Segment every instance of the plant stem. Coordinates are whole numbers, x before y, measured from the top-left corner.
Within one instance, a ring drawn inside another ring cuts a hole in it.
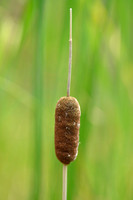
[[[67,200],[67,165],[63,165],[63,187],[62,200]]]
[[[69,65],[68,78],[67,91],[67,95],[69,98],[70,94],[70,90],[71,76],[72,60],[72,8],[70,8],[70,31],[69,46]],[[63,165],[63,186],[62,190],[63,188],[62,196],[62,200],[67,200],[67,165]]]
[[[72,8],[70,8],[70,31],[69,46],[69,67],[68,78],[67,93],[68,98],[70,95],[70,90],[71,76],[72,61]]]

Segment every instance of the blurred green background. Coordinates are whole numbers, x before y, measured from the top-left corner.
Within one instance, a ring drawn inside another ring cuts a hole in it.
[[[132,18],[133,0],[123,0],[119,1],[111,0],[80,0],[76,1],[64,0],[51,1],[41,0],[12,0],[8,1],[2,0],[0,2],[0,200],[61,200],[62,196],[62,165],[56,158],[54,148],[54,114],[56,103],[60,97],[65,96],[67,91],[68,58],[69,54],[69,8],[72,7],[73,11],[73,61],[71,87],[71,95],[77,98],[81,107],[81,120],[79,154],[76,160],[68,166],[68,200],[133,200],[133,84],[133,60],[132,51],[133,41],[132,37],[133,33],[133,22]]]

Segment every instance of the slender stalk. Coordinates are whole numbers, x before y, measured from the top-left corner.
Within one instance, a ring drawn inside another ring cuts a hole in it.
[[[71,76],[72,61],[72,8],[70,8],[70,31],[69,46],[69,68],[68,77],[67,92],[67,96],[70,96],[70,90]]]
[[[71,76],[72,60],[72,8],[70,8],[70,30],[69,45],[69,65],[68,78],[67,91],[67,95],[69,98],[70,94],[70,90]],[[63,165],[63,186],[62,190],[63,188],[62,196],[62,200],[67,200],[67,165]]]
[[[67,165],[63,165],[63,187],[62,200],[67,200]]]

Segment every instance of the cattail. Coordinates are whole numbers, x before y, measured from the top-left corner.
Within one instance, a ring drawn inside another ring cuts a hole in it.
[[[78,152],[79,137],[80,119],[80,107],[78,101],[73,97],[62,97],[57,103],[55,113],[55,149],[56,155],[60,162],[67,165],[68,164],[74,160],[76,159]]]
[[[67,166],[68,164],[76,159],[78,152],[79,138],[80,118],[81,113],[80,111],[80,107],[78,102],[75,98],[70,96],[70,88],[71,76],[72,56],[72,9],[70,9],[70,29],[69,50],[69,69],[68,78],[67,93],[67,97],[63,97],[59,99],[56,106],[55,115],[55,149],[56,155],[58,159],[62,164],[63,162],[63,185],[62,200],[66,200],[67,198]]]

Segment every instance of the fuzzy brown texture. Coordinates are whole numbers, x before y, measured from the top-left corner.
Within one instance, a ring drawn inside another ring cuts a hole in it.
[[[80,107],[78,101],[73,97],[62,97],[57,103],[55,113],[55,149],[56,155],[60,162],[67,165],[68,164],[74,160],[76,159],[78,152],[79,138],[80,118],[81,113],[80,112]]]

